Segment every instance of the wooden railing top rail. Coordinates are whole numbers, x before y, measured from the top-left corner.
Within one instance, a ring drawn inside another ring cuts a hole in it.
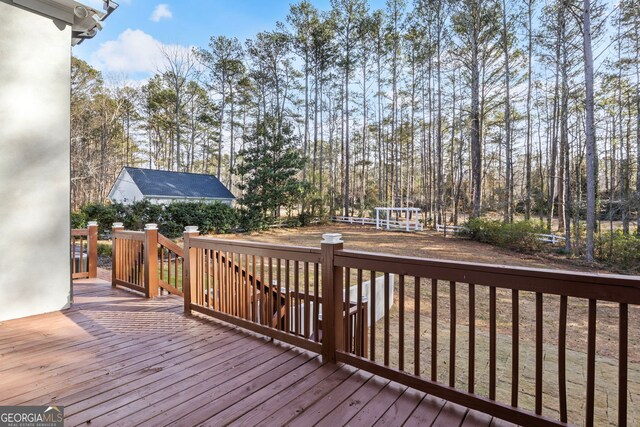
[[[137,241],[144,241],[145,235],[146,234],[142,231],[129,231],[119,230],[115,230],[112,232],[113,238],[118,238]]]
[[[261,256],[275,258],[286,258],[296,261],[319,263],[321,262],[321,250],[317,248],[297,246],[288,246],[246,241],[235,241],[224,239],[218,239],[206,237],[194,237],[190,238],[190,247],[205,249],[212,249],[222,251],[226,251],[250,255]]]
[[[89,233],[88,227],[83,229],[72,229],[71,232],[71,236],[87,236]]]
[[[158,234],[158,243],[173,252],[178,256],[180,257],[184,257],[184,249],[179,246],[171,240],[161,234]]]
[[[569,271],[519,267],[431,259],[391,255],[345,250],[338,250],[335,255],[335,265],[343,267],[356,268],[403,275],[434,278],[459,282],[536,292],[632,304],[640,304],[640,277],[611,274],[585,273]]]

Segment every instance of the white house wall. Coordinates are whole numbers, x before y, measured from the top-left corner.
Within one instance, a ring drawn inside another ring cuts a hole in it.
[[[117,179],[109,196],[110,200],[115,203],[130,204],[142,200],[144,196],[127,171],[123,168]]]
[[[69,259],[70,229],[70,54],[71,29],[64,24],[11,5],[9,0],[0,0],[0,260],[0,321],[68,308],[70,300],[70,263]]]

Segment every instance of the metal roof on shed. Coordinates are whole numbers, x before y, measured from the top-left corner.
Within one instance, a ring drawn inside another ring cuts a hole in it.
[[[236,199],[233,195],[216,177],[211,175],[157,170],[128,167],[124,168],[131,177],[144,196],[149,196],[177,198],[205,198],[228,199]]]

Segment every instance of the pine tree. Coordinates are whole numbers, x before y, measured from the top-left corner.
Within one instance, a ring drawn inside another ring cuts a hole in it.
[[[305,185],[297,176],[304,165],[304,159],[297,148],[299,141],[293,134],[291,122],[278,120],[276,116],[268,113],[256,125],[255,131],[251,134],[245,135],[245,148],[238,153],[241,160],[236,172],[243,178],[239,188],[244,191],[244,195],[239,202],[244,209],[245,224],[246,228],[257,228],[270,222],[279,215],[282,207],[291,207],[299,201],[304,192]]]

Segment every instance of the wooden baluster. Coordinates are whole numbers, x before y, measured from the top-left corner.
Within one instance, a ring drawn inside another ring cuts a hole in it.
[[[567,296],[562,295],[560,299],[559,326],[558,347],[558,375],[560,420],[566,423],[567,421],[567,404],[566,371],[566,347],[567,325],[567,311],[568,301]]]
[[[363,313],[362,294],[363,286],[363,270],[358,268],[357,273],[357,282],[356,299],[358,318],[356,330],[356,346],[355,351],[357,356],[363,356],[363,334],[366,334],[366,331],[363,327],[363,317],[367,316],[367,313]]]
[[[350,274],[351,276],[350,268],[345,268],[345,294],[343,295],[343,299],[344,303],[343,308],[345,315],[345,319],[343,327],[344,329],[343,335],[344,337],[344,348],[346,352],[352,352],[352,320],[350,314]]]
[[[267,322],[266,310],[267,308],[268,284],[265,281],[264,267],[265,263],[264,257],[260,256],[260,281],[261,285],[260,292],[260,323],[266,326]]]
[[[240,271],[240,276],[242,279],[242,286],[244,289],[244,308],[245,306],[244,318],[250,321],[252,317],[251,312],[251,302],[253,298],[250,291],[253,287],[250,288],[251,284],[249,280],[249,254],[244,254],[244,276]]]
[[[591,427],[594,425],[595,381],[595,361],[596,339],[596,321],[597,303],[595,299],[589,299],[588,314],[588,325],[587,348],[587,373],[586,396],[586,419],[585,423],[586,427]]]
[[[273,301],[274,297],[273,292],[273,259],[269,256],[268,271],[268,290],[269,288],[268,295],[268,323],[270,327],[274,327],[273,322],[273,317],[274,313],[273,306]]]
[[[375,350],[376,328],[376,275],[376,271],[370,271],[370,285],[369,289],[370,303],[370,338],[370,360],[375,361]]]
[[[291,311],[291,304],[290,281],[290,260],[286,258],[285,263],[285,315],[283,320],[284,324],[284,328],[285,332],[290,332],[290,328],[292,319]]]
[[[294,260],[293,265],[294,274],[293,278],[294,302],[293,307],[295,318],[295,331],[294,331],[296,335],[301,335],[300,330],[300,267],[300,263]],[[305,296],[308,290],[305,288]],[[306,334],[306,328],[305,331]]]
[[[618,427],[626,427],[627,423],[627,415],[628,359],[628,305],[625,303],[621,303],[619,307],[619,370],[618,374],[619,378],[618,391]]]
[[[449,372],[449,387],[455,387],[455,378],[456,334],[456,281],[450,281],[450,345]]]
[[[276,306],[276,312],[277,326],[276,328],[280,330],[282,329],[282,325],[281,304],[282,304],[281,295],[282,281],[281,283],[282,273],[282,260],[277,258],[277,277],[276,281],[277,285],[277,293],[276,291],[277,298],[275,302]]]
[[[519,376],[519,323],[520,319],[519,312],[519,291],[514,289],[512,292],[512,381],[511,400],[511,404],[514,408],[518,406]]]
[[[257,269],[256,268],[256,257],[254,254],[252,257],[252,277],[251,281],[252,295],[252,321],[258,323],[258,292],[256,274]]]
[[[419,377],[420,373],[420,308],[421,296],[420,277],[415,276],[414,279],[414,303],[415,307],[414,314],[414,374]]]
[[[468,375],[468,393],[474,393],[475,385],[475,354],[476,332],[476,319],[475,284],[469,283],[469,346]]]
[[[398,345],[399,357],[399,370],[404,371],[404,330],[404,326],[405,318],[404,320],[405,292],[405,275],[399,275],[399,302],[398,306],[399,310],[399,341]]]
[[[489,398],[495,401],[496,385],[496,364],[497,360],[496,347],[496,341],[497,337],[496,332],[497,311],[496,306],[496,289],[493,285],[489,287],[490,297],[490,340],[489,347],[490,345],[489,358]]]
[[[538,292],[536,296],[536,359],[535,363],[536,367],[535,390],[535,413],[539,415],[542,413],[543,371],[543,294]]]
[[[309,274],[309,263],[305,261],[303,265],[304,285],[304,294],[305,292],[304,301],[304,335],[307,339],[311,336],[310,325],[310,316],[311,312],[310,305],[310,299],[309,295],[310,291]]]
[[[384,348],[384,365],[387,366],[389,365],[389,312],[390,290],[389,273],[384,273],[384,342],[383,340]]]
[[[432,279],[432,293],[431,297],[432,301],[431,332],[432,337],[431,358],[431,381],[437,381],[437,352],[438,316],[438,283],[437,279]]]
[[[320,341],[319,332],[319,315],[320,309],[319,307],[320,303],[319,280],[319,264],[314,262],[314,311],[313,318],[314,336],[316,341]]]

